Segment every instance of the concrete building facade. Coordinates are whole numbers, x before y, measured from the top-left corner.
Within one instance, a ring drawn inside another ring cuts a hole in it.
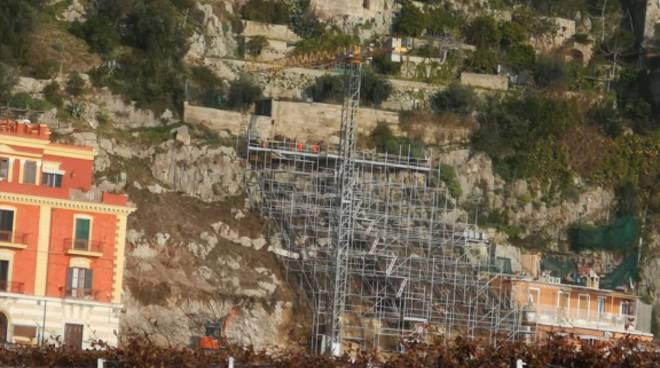
[[[35,344],[55,339],[77,348],[87,347],[96,339],[113,345],[117,343],[123,274],[127,217],[135,209],[128,205],[128,196],[97,191],[92,188],[93,162],[95,153],[92,148],[51,143],[49,129],[44,125],[0,120],[0,342],[20,344]]]

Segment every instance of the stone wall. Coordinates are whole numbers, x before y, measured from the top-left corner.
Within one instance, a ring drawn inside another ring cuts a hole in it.
[[[252,114],[242,114],[237,112],[221,110],[184,104],[184,122],[203,125],[215,132],[228,132],[234,135],[242,134],[249,123],[261,136],[270,138],[278,136],[304,141],[315,141],[338,142],[341,111],[341,105],[302,102],[280,101],[273,100],[271,116],[259,116]],[[379,122],[385,122],[391,125],[394,132],[399,132],[399,114],[395,112],[365,108],[360,108],[358,115],[358,134],[370,134]]]
[[[329,140],[338,140],[341,115],[341,105],[301,102],[273,101],[272,108],[273,134],[308,140]],[[358,134],[370,134],[379,122],[385,122],[391,125],[394,131],[398,132],[399,114],[394,112],[365,108],[360,108],[358,114]]]
[[[239,135],[245,128],[249,115],[237,112],[190,105],[186,102],[184,102],[184,110],[183,121],[187,123],[203,125],[216,132],[226,131],[234,135]]]
[[[461,84],[468,86],[479,88],[499,90],[508,90],[508,80],[506,76],[490,74],[483,74],[463,72],[461,75],[460,80]]]
[[[305,99],[305,89],[312,85],[317,78],[327,74],[338,74],[331,70],[325,70],[305,68],[287,68],[276,73],[272,72],[273,68],[271,64],[231,59],[207,58],[204,64],[221,78],[232,79],[243,73],[247,73],[253,76],[264,89],[263,94],[270,97],[284,99]],[[391,110],[410,110],[428,105],[429,98],[438,91],[444,89],[445,85],[435,85],[419,82],[395,79],[388,79],[393,87],[393,91],[389,98],[382,104],[381,108]]]
[[[296,34],[285,25],[269,24],[246,20],[243,23],[243,28],[242,35],[247,38],[258,36],[263,36],[270,40],[275,40],[293,43],[297,42],[301,39]]]

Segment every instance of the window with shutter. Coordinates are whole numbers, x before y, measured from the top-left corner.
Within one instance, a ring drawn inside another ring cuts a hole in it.
[[[0,260],[0,291],[10,291],[9,284],[8,285],[9,275],[9,261],[5,260]]]
[[[67,284],[67,291],[66,296],[72,296],[70,297],[81,298],[93,295],[92,294],[92,270],[83,268],[75,267],[71,267],[68,269]]]
[[[9,179],[9,159],[0,159],[0,180],[3,181],[8,181]]]
[[[11,242],[13,239],[14,210],[0,209],[0,241]]]
[[[25,161],[23,171],[23,183],[28,184],[36,184],[37,165],[36,161]]]
[[[89,250],[90,230],[91,220],[87,218],[76,218],[75,221],[74,248],[80,250]]]

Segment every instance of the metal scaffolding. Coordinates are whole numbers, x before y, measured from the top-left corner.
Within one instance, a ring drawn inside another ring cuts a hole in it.
[[[470,256],[467,250],[468,236],[477,232],[456,207],[455,201],[439,186],[440,172],[432,169],[430,157],[416,158],[408,148],[407,154],[391,155],[357,151],[357,115],[359,107],[362,63],[368,61],[358,46],[340,56],[346,76],[344,102],[342,108],[339,146],[273,140],[268,137],[261,137],[249,126],[246,133],[247,183],[248,198],[271,223],[271,241],[279,241],[278,251],[289,275],[295,276],[313,311],[311,348],[316,351],[341,354],[346,347],[393,352],[402,348],[402,339],[427,339],[437,335],[486,336],[491,341],[516,338],[520,328],[520,313],[511,306],[505,285],[489,261],[483,262]]]
[[[455,202],[439,184],[439,170],[432,169],[430,157],[415,158],[411,153],[394,155],[355,151],[352,158],[353,179],[350,203],[342,203],[340,167],[343,157],[336,146],[271,140],[256,137],[255,132],[247,131],[247,191],[253,207],[269,220],[271,241],[275,242],[288,276],[301,288],[313,311],[311,347],[316,351],[338,350],[334,343],[340,343],[340,350],[350,347],[369,350],[400,351],[402,339],[428,339],[438,335],[450,336],[458,334],[470,337],[483,337],[492,342],[517,338],[521,332],[521,314],[510,302],[510,294],[492,262],[476,257],[470,253],[471,235],[478,233],[457,208]],[[347,211],[342,204],[350,205],[350,223],[347,227],[346,242],[338,241],[338,208]],[[333,332],[333,318],[340,330]],[[337,291],[338,278],[344,282]]]

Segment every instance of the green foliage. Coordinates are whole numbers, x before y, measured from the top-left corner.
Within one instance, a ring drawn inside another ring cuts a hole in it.
[[[259,35],[251,38],[246,44],[246,49],[247,53],[253,56],[257,56],[261,54],[264,49],[268,46],[268,39],[264,36]]]
[[[70,32],[80,38],[86,41],[92,50],[102,54],[106,54],[111,53],[114,48],[119,44],[120,38],[119,32],[113,27],[113,22],[104,16],[98,15],[93,15],[83,23],[75,22],[70,26]]]
[[[445,35],[452,35],[456,36],[459,35],[461,25],[465,22],[463,15],[456,12],[450,11],[444,7],[428,7],[426,10],[423,18],[427,34],[436,36]]]
[[[407,37],[419,37],[425,35],[452,35],[457,36],[464,18],[457,13],[448,10],[444,7],[427,7],[420,9],[411,2],[406,0],[402,5],[401,9],[394,17],[392,28],[395,35]]]
[[[615,138],[623,133],[624,123],[620,115],[620,111],[614,108],[613,104],[606,102],[601,102],[593,107],[590,111],[590,117],[593,122],[598,125],[602,132],[611,138]]]
[[[531,8],[540,13],[547,16],[558,16],[566,18],[573,19],[578,11],[584,15],[586,12],[586,7],[585,0],[530,0],[529,5]]]
[[[57,81],[53,81],[44,87],[42,92],[46,101],[58,107],[62,107],[64,103],[64,97],[61,90],[59,83]]]
[[[448,190],[450,195],[457,200],[461,197],[462,193],[462,189],[458,180],[458,178],[454,169],[452,166],[445,164],[441,164],[440,169],[440,178],[446,186]]]
[[[439,112],[450,112],[465,115],[470,114],[478,108],[481,101],[472,88],[456,83],[451,83],[446,89],[438,92],[431,98],[431,104],[434,111]]]
[[[256,101],[262,97],[262,90],[251,78],[246,75],[241,75],[239,78],[232,81],[229,86],[226,105],[229,109],[241,111],[247,111]]]
[[[138,1],[131,12],[129,12],[124,25],[127,29],[123,33],[123,41],[127,45],[144,52],[151,57],[158,57],[167,60],[173,59],[177,60],[184,56],[188,49],[188,31],[183,28],[179,13],[169,0],[153,0],[151,1]]]
[[[223,81],[208,69],[204,67],[192,67],[191,79],[188,88],[188,94],[187,98],[190,103],[203,106],[215,108],[220,108],[224,107],[224,100],[225,90],[223,87]]]
[[[479,46],[477,49],[466,62],[468,69],[474,72],[490,74],[496,73],[499,62],[500,56],[497,50],[493,49],[489,47],[485,47]]]
[[[401,10],[396,15],[393,21],[392,27],[394,34],[401,36],[418,37],[422,35],[425,29],[425,25],[423,21],[424,16],[421,10],[411,2],[406,0],[402,5]]]
[[[305,39],[319,37],[325,30],[325,26],[314,13],[314,12],[309,9],[310,0],[295,0],[290,2],[291,5],[290,10],[290,27],[297,35]]]
[[[43,100],[34,98],[29,94],[25,92],[20,93],[10,96],[7,102],[8,106],[15,108],[40,111],[44,111],[50,109],[50,104]]]
[[[192,3],[182,0],[117,0],[91,3],[87,22],[74,26],[73,30],[85,39],[92,49],[106,54],[109,62],[116,63],[116,67],[110,68],[104,65],[92,71],[92,80],[95,84],[109,87],[114,91],[136,101],[139,105],[157,108],[180,106],[184,96],[184,82],[188,73],[182,62],[182,58],[188,50],[188,29],[184,28],[182,9],[189,9]]]
[[[371,106],[378,106],[388,98],[392,91],[392,86],[390,82],[370,70],[365,68],[362,73],[362,77],[360,93],[361,104]],[[343,77],[339,75],[324,75],[316,79],[313,85],[307,88],[307,92],[313,99],[316,102],[341,103],[344,98],[344,93],[345,86]]]
[[[275,0],[248,0],[241,9],[241,15],[243,19],[261,22],[263,23],[280,24],[284,25],[289,23],[290,19],[290,9],[287,3],[288,2]]]
[[[385,75],[399,75],[401,68],[401,63],[393,62],[391,60],[387,54],[380,54],[373,57],[372,66],[375,72]]]
[[[475,149],[486,152],[493,159],[495,170],[506,179],[534,177],[539,178],[542,182],[565,186],[570,183],[570,171],[567,166],[566,158],[557,145],[557,141],[577,119],[576,107],[568,101],[531,94],[518,99],[514,96],[502,99],[490,98],[479,118],[479,128],[473,136],[472,144]]]
[[[35,10],[31,5],[32,1],[20,0],[4,0],[0,2],[0,61],[7,63],[13,63],[23,59],[29,43],[28,38],[34,26],[36,14]]]
[[[393,89],[391,83],[384,78],[375,74],[369,69],[363,69],[361,87],[360,91],[361,101],[362,104],[370,106],[380,106],[384,101],[388,99]]]
[[[536,85],[542,88],[559,89],[567,89],[570,82],[569,79],[569,74],[566,63],[559,56],[549,55],[538,57],[534,71],[534,78]]]
[[[342,103],[344,96],[344,80],[339,76],[327,74],[320,77],[317,77],[315,82],[312,86],[308,87],[307,92],[315,102],[319,102]]]
[[[85,85],[85,80],[81,77],[79,73],[75,72],[69,77],[67,82],[66,89],[67,93],[74,97],[80,97],[84,91]]]
[[[372,145],[378,152],[392,154],[396,155],[400,154],[406,156],[410,151],[411,157],[422,157],[424,153],[424,147],[421,142],[404,137],[396,137],[387,123],[383,122],[379,122],[370,135]]]
[[[330,29],[332,30],[323,31],[319,36],[302,40],[296,44],[295,52],[300,53],[309,53],[318,51],[331,50],[348,47],[355,44],[359,41],[356,36],[347,34],[337,29]]]
[[[0,102],[4,102],[10,95],[11,91],[17,82],[17,78],[15,72],[7,65],[0,62]]]
[[[481,48],[491,48],[499,44],[502,38],[502,34],[496,20],[494,18],[487,16],[478,16],[470,23],[465,32],[466,39],[469,44],[475,45]]]
[[[533,47],[529,45],[523,44],[516,44],[508,47],[505,54],[505,61],[507,65],[517,72],[528,70],[532,70],[535,66],[536,60],[536,53]]]

